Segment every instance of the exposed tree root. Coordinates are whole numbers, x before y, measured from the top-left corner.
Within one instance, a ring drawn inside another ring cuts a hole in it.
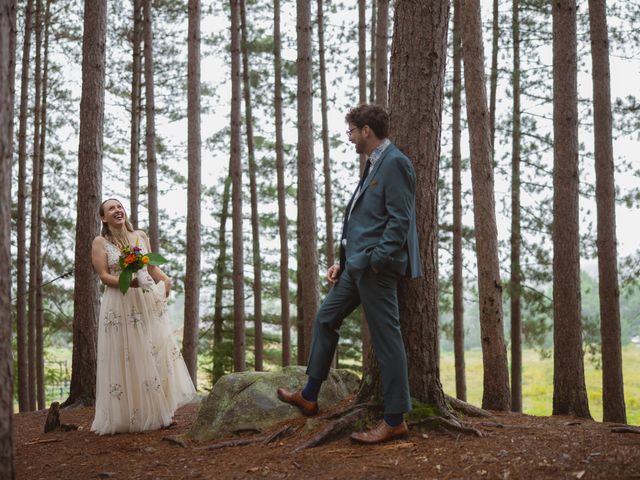
[[[170,435],[168,436],[162,437],[162,440],[168,441],[168,442],[177,444],[178,445],[183,448],[187,448],[187,443],[179,437],[181,436],[174,435]]]
[[[277,431],[268,435],[258,436],[225,441],[201,447],[195,447],[196,450],[211,450],[230,447],[234,447],[258,443],[268,444],[276,440],[293,434],[298,428],[290,425],[285,425],[284,427]]]
[[[425,425],[437,429],[446,433],[459,433],[475,435],[479,437],[483,437],[482,432],[474,428],[462,425],[460,422],[453,418],[446,418],[438,416],[433,417],[429,417],[410,423],[409,426],[421,426]]]
[[[364,418],[367,407],[360,406],[357,410],[350,409],[346,409],[351,411],[342,417],[332,421],[320,432],[316,435],[296,448],[293,452],[296,453],[305,449],[314,447],[324,442],[330,438],[340,433],[349,428],[352,429],[356,422],[361,419]]]
[[[470,404],[458,399],[445,394],[445,399],[454,410],[465,414],[470,416],[477,417],[492,417],[493,415],[488,411]]]
[[[618,427],[613,427],[611,430],[612,433],[633,433],[640,434],[640,427],[624,426],[616,426]]]
[[[327,420],[335,418],[343,417],[347,414],[355,410],[364,409],[377,409],[382,410],[383,406],[377,403],[357,403],[359,404],[354,404],[344,409],[337,411],[318,417],[319,420]]]

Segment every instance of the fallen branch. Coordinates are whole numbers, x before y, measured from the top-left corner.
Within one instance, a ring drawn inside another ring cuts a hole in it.
[[[32,445],[48,443],[56,442],[60,441],[60,438],[55,438],[53,439],[40,439],[25,443],[24,445]]]
[[[350,427],[353,427],[358,419],[359,420],[364,414],[365,408],[363,406],[357,410],[353,411],[342,417],[329,423],[320,433],[311,438],[311,439],[300,445],[292,452],[296,453],[305,449],[314,447],[322,443],[332,436],[340,433]]]
[[[438,427],[449,433],[457,432],[458,433],[471,434],[479,437],[483,437],[482,432],[474,428],[463,425],[456,420],[437,416],[435,417],[428,417],[408,424],[411,426],[415,426],[428,425]]]
[[[280,439],[291,435],[299,428],[291,425],[285,425],[283,428],[273,433],[269,436],[263,441],[264,444],[268,444]]]

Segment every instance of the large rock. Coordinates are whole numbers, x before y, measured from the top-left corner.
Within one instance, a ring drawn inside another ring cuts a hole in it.
[[[297,408],[282,402],[277,398],[276,391],[280,386],[294,390],[302,388],[306,382],[305,367],[293,366],[274,372],[245,372],[230,374],[219,379],[208,396],[202,400],[197,418],[188,435],[198,441],[206,441],[246,431],[261,432],[286,419],[298,418],[302,415]],[[331,370],[329,377],[323,384],[319,399],[321,408],[334,405],[355,392],[360,382],[356,374],[346,370]]]

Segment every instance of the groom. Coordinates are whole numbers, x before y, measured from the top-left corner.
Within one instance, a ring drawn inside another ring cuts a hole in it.
[[[397,289],[398,278],[402,276],[419,277],[421,273],[415,211],[416,176],[411,161],[388,140],[389,120],[388,113],[380,106],[363,104],[351,109],[346,116],[348,127],[347,134],[357,153],[365,153],[368,158],[362,177],[345,211],[340,249],[340,262],[328,268],[327,280],[334,285],[322,304],[317,314],[307,371],[308,380],[304,390],[291,392],[281,388],[276,391],[280,400],[298,407],[306,415],[315,415],[318,411],[317,399],[322,382],[327,378],[339,337],[339,329],[343,321],[359,304],[363,306],[381,373],[384,405],[384,419],[374,428],[369,431],[351,434],[352,441],[374,444],[407,434],[407,426],[402,414],[411,409],[406,356],[400,328]]]

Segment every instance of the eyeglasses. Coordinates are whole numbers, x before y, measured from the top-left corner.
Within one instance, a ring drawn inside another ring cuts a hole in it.
[[[354,130],[362,128],[363,127],[358,127],[356,126],[346,131],[346,133],[349,139],[351,139],[352,133]]]

